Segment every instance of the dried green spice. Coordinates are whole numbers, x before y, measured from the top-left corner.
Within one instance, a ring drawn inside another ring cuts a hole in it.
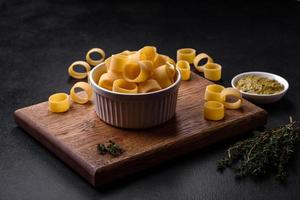
[[[120,155],[124,152],[122,148],[117,144],[114,141],[110,140],[109,140],[108,144],[106,146],[103,144],[98,144],[97,147],[98,152],[102,155],[104,155],[108,153],[109,154],[115,157],[119,156]]]
[[[287,176],[287,164],[295,150],[296,145],[298,141],[299,132],[299,128],[290,116],[290,122],[286,125],[256,133],[252,137],[245,140],[236,143],[228,149],[226,154],[224,158],[218,162],[217,166],[220,171],[223,171],[226,167],[233,168],[238,178],[239,177],[252,176],[256,177],[259,176],[263,176],[270,173],[275,174],[277,179],[281,181],[285,180]]]
[[[284,90],[284,86],[276,80],[274,80],[264,77],[260,76],[250,75],[251,76],[246,76],[238,80],[236,84],[236,87],[240,90],[244,92],[259,94],[272,94],[277,93],[283,90]]]

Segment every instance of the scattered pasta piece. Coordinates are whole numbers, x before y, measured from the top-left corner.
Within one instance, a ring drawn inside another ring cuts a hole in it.
[[[241,107],[242,103],[242,95],[240,91],[234,88],[230,88],[232,87],[223,89],[220,95],[221,95],[222,103],[224,104],[225,108],[230,109],[237,109]],[[229,102],[228,103],[227,98],[231,96],[238,100],[234,102]]]
[[[90,65],[87,63],[83,61],[76,61],[70,65],[68,69],[68,72],[70,76],[76,79],[83,79],[87,77],[88,73],[91,69]],[[79,66],[84,67],[86,72],[76,72],[74,69],[75,66]]]
[[[188,48],[181,48],[183,49],[178,49],[177,52],[177,63],[180,60],[184,60],[190,63],[191,64],[192,64],[195,58],[196,51],[194,50],[196,49]]]
[[[71,88],[70,93],[71,99],[75,102],[79,104],[84,104],[88,102],[91,99],[92,95],[92,89],[90,85],[88,83],[84,82],[78,82]],[[83,90],[86,94],[87,95],[83,97],[82,95],[79,96],[74,89],[79,88]]]
[[[95,66],[98,64],[99,64],[105,60],[105,53],[102,49],[98,48],[93,48],[89,50],[86,55],[86,60],[90,65]],[[101,58],[99,60],[95,60],[91,58],[91,54],[93,53],[97,53],[100,54]]]
[[[214,62],[212,58],[206,54],[205,53],[202,53],[198,54],[195,58],[193,62],[195,69],[200,72],[204,72],[204,67],[207,63],[211,63]],[[199,65],[200,61],[204,59],[206,59],[206,63],[202,65]]]
[[[153,92],[158,90],[162,89],[156,80],[152,79],[150,79],[146,81],[139,84],[138,87],[138,92],[141,93]]]
[[[225,109],[223,104],[217,101],[208,101],[204,103],[204,118],[206,119],[215,121],[220,120],[224,118]]]
[[[221,75],[222,69],[221,65],[220,65],[216,63],[207,63],[204,67],[204,77],[209,80],[214,81],[219,81],[221,79]]]
[[[136,93],[138,92],[138,88],[136,83],[128,82],[123,79],[118,79],[113,82],[113,89],[111,89],[115,92],[126,93]]]
[[[177,62],[176,66],[179,70],[181,74],[181,80],[189,80],[190,78],[190,73],[191,75],[190,69],[190,65],[187,61],[183,60],[181,60]]]
[[[69,95],[65,93],[55,93],[49,97],[48,102],[49,110],[52,112],[58,113],[62,112],[66,112],[70,107]]]
[[[224,89],[224,87],[220,85],[216,84],[211,84],[206,87],[205,93],[204,100],[209,101],[220,101],[220,102],[222,101],[221,97],[221,93]]]

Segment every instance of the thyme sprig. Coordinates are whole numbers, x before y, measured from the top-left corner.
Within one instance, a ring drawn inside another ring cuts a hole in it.
[[[299,128],[294,120],[290,117],[290,121],[288,124],[275,128],[266,130],[262,132],[257,132],[251,137],[245,140],[236,143],[228,149],[226,155],[217,164],[218,170],[223,171],[228,167],[233,169],[237,176],[238,177],[252,176],[257,177],[266,175],[270,173],[275,173],[277,179],[281,181],[286,180],[287,174],[287,168],[288,162],[292,156],[295,150],[298,139],[299,133]]]
[[[107,145],[102,144],[98,144],[97,147],[98,152],[102,155],[104,155],[108,153],[109,154],[115,157],[116,157],[122,154],[124,151],[120,146],[113,141],[111,140],[110,139]]]

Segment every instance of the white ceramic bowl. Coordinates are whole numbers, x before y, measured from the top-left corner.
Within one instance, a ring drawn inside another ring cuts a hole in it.
[[[122,128],[141,129],[153,127],[161,124],[169,120],[175,115],[178,92],[179,86],[180,86],[181,76],[177,68],[176,71],[176,79],[174,83],[168,87],[161,90],[143,94],[142,93],[136,94],[117,93],[98,86],[98,81],[101,75],[106,72],[106,68],[105,63],[101,63],[92,70],[89,75],[89,82],[93,88],[96,112],[100,119],[111,125]]]
[[[267,78],[276,80],[284,86],[284,90],[280,92],[273,94],[256,94],[239,91],[242,93],[243,97],[249,100],[254,103],[261,104],[266,104],[275,102],[279,100],[284,96],[287,91],[289,87],[289,84],[287,80],[280,76],[270,73],[264,72],[254,71],[252,72],[247,72],[239,74],[234,77],[231,82],[232,87],[235,88],[236,84],[237,81],[245,76],[253,75],[258,76],[266,77]]]

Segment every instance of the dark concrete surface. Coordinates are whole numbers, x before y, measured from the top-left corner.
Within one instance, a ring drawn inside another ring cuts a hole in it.
[[[149,1],[142,3],[138,1],[123,2],[107,1],[25,1],[0,1],[0,166],[0,200],[29,199],[154,199],[300,199],[299,148],[289,170],[289,177],[286,185],[281,185],[271,177],[257,181],[250,179],[239,181],[235,180],[233,173],[227,170],[223,175],[216,171],[216,161],[221,158],[222,154],[233,141],[228,141],[209,147],[147,171],[138,176],[118,183],[115,187],[108,189],[95,189],[32,138],[16,126],[12,117],[13,110],[47,100],[49,94],[62,91],[67,92],[73,83],[69,78],[67,72],[68,65],[77,59],[84,59],[85,52],[93,47],[101,47],[109,54],[127,49],[137,49],[147,44],[154,45],[163,53],[175,57],[176,50],[181,47],[194,47],[199,52],[205,51],[223,66],[223,84],[229,87],[231,78],[237,73],[256,70],[272,72],[287,78],[290,83],[289,92],[281,101],[272,105],[263,106],[269,113],[268,128],[287,122],[289,114],[300,121],[300,83],[300,1],[277,1],[254,2],[202,1],[198,4],[186,1],[169,3],[157,1]]]

